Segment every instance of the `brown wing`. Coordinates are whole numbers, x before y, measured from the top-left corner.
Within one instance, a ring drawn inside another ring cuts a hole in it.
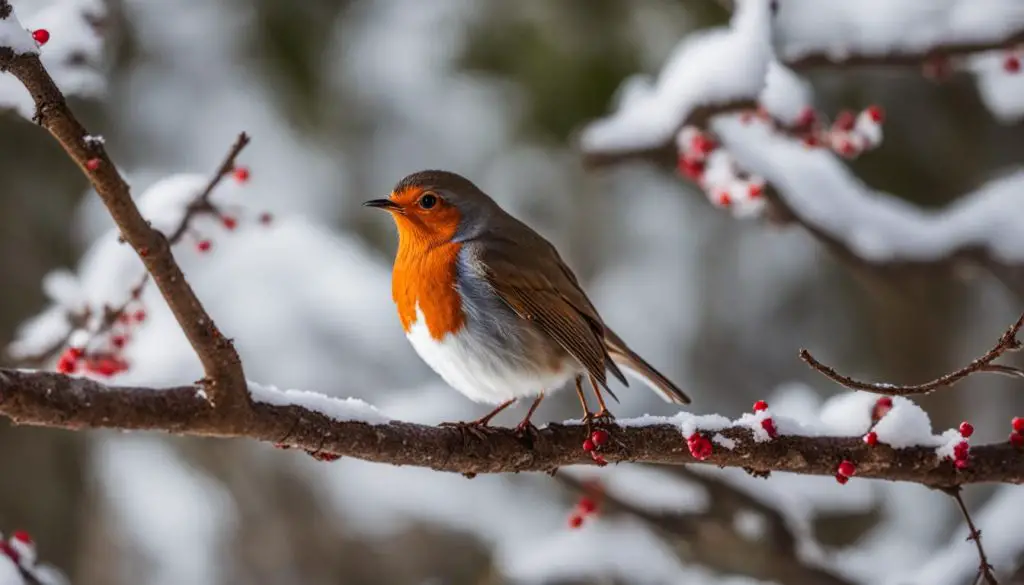
[[[629,385],[623,374],[609,356],[604,340],[604,326],[597,312],[579,286],[574,276],[561,260],[554,248],[538,236],[526,242],[515,242],[508,240],[490,240],[480,248],[481,267],[490,286],[507,305],[520,317],[531,321],[581,363],[603,386],[607,387],[606,369],[610,371],[625,384]],[[529,270],[524,270],[524,261],[514,259],[521,256],[527,249]]]

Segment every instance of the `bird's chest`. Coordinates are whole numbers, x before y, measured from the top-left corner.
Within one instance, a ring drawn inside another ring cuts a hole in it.
[[[415,249],[411,247],[401,247],[395,261],[392,282],[393,296],[402,326],[407,336],[416,324],[425,329],[429,338],[439,342],[450,334],[456,334],[465,327],[465,316],[460,295],[457,288],[457,263],[461,246],[455,242],[425,249]]]

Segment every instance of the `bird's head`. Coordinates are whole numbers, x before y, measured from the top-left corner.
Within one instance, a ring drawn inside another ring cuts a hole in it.
[[[437,244],[455,241],[479,230],[496,211],[501,212],[492,200],[471,182],[458,174],[445,171],[421,171],[403,178],[394,188],[388,198],[366,201],[363,205],[388,211],[393,217],[402,243]]]

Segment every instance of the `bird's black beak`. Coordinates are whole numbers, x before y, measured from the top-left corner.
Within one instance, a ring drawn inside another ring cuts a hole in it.
[[[403,208],[389,199],[374,199],[363,202],[363,206],[384,209],[390,211],[399,211]]]

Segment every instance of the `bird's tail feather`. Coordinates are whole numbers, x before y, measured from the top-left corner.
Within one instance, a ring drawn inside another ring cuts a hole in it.
[[[691,400],[688,395],[632,350],[613,332],[606,329],[606,341],[609,354],[613,360],[619,366],[628,374],[639,380],[659,394],[666,401],[679,404],[689,404]]]

